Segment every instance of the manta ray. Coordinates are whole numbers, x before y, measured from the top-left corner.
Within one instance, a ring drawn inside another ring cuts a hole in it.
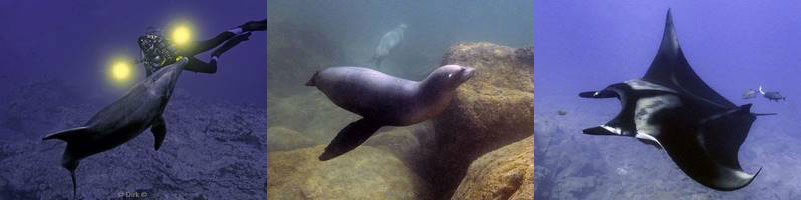
[[[602,90],[598,91],[583,92],[578,95],[585,98],[619,98],[622,109],[615,118],[603,125],[582,130],[584,134],[595,135],[614,135],[634,137],[645,143],[665,150],[669,156],[685,174],[704,186],[723,191],[733,191],[749,185],[762,169],[751,175],[744,171],[739,163],[738,152],[757,116],[774,114],[758,114],[750,112],[751,104],[737,106],[711,88],[695,73],[686,59],[679,45],[670,10],[668,10],[664,33],[659,50],[644,77],[610,85]]]

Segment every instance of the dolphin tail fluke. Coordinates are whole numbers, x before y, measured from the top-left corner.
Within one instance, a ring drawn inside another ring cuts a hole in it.
[[[325,149],[322,155],[319,156],[319,160],[326,161],[344,154],[354,149],[362,144],[378,130],[383,124],[372,121],[363,118],[352,123],[350,123],[347,127],[343,128]]]
[[[159,116],[152,125],[150,129],[150,130],[153,134],[154,138],[154,148],[157,152],[163,143],[163,142],[166,137],[166,125],[162,116]]]
[[[316,85],[315,81],[318,75],[319,71],[319,70],[315,72],[312,76],[305,84],[305,86],[316,86]]]
[[[88,128],[84,127],[77,127],[79,128],[75,128],[62,131],[50,134],[43,138],[43,140],[55,139],[59,139],[68,143],[82,137],[88,133]]]
[[[73,187],[73,199],[78,199],[76,198],[77,196],[77,189],[76,178],[74,170],[72,170],[70,171]]]

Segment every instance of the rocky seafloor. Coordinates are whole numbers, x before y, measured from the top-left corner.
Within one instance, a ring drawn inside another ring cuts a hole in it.
[[[182,90],[176,90],[164,114],[167,128],[166,140],[158,151],[153,150],[153,135],[147,130],[129,142],[111,150],[85,158],[76,171],[78,199],[123,199],[140,196],[132,199],[263,199],[266,195],[266,109],[255,106],[197,99]],[[66,145],[61,141],[54,140],[42,141],[42,137],[51,132],[80,126],[107,103],[88,103],[89,100],[79,98],[71,91],[76,89],[59,80],[48,80],[25,85],[19,88],[0,109],[0,199],[71,199],[73,195],[69,172],[60,166],[62,154]]]
[[[307,90],[294,95],[270,95],[268,102],[268,167],[269,175],[267,191],[269,199],[531,199],[533,195],[533,118],[533,53],[530,48],[517,49],[486,43],[461,43],[453,46],[444,53],[442,64],[459,64],[476,68],[476,75],[458,89],[456,97],[449,108],[435,119],[408,127],[385,127],[354,151],[337,158],[323,162],[316,160],[324,147],[340,129],[360,117],[334,105],[321,93],[315,90]],[[484,173],[490,168],[493,173]]]
[[[613,118],[619,110],[619,103],[615,100],[604,101],[580,99],[576,95],[571,98],[549,97],[549,95],[538,96],[536,101],[535,124],[535,199],[789,199],[801,199],[801,145],[801,139],[791,131],[795,125],[788,124],[780,115],[771,118],[765,117],[758,118],[754,123],[748,137],[739,152],[740,163],[746,172],[754,173],[761,167],[762,171],[749,186],[736,191],[722,192],[705,187],[691,179],[682,172],[664,151],[642,143],[633,138],[608,136],[594,136],[582,134],[582,129],[596,126]],[[563,116],[557,113],[564,110]]]

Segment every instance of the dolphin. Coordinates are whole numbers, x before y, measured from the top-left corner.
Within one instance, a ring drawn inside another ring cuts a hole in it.
[[[645,143],[664,150],[683,172],[697,182],[713,189],[725,191],[733,191],[749,185],[762,169],[753,174],[746,173],[739,164],[738,155],[739,148],[748,135],[751,126],[757,116],[774,114],[756,114],[750,112],[751,104],[737,106],[720,95],[701,80],[688,63],[679,45],[670,10],[668,10],[664,33],[659,50],[644,77],[620,83],[613,84],[600,91],[583,92],[578,95],[585,98],[619,98],[623,109],[615,118],[603,125],[582,130],[584,134],[595,135],[613,135],[634,137]]]
[[[61,165],[70,172],[73,184],[73,195],[77,195],[75,171],[79,164],[80,160],[92,155],[112,149],[134,138],[149,127],[155,139],[154,147],[157,151],[164,141],[166,134],[166,126],[162,114],[171,96],[179,76],[183,70],[183,66],[189,61],[183,57],[181,61],[162,68],[137,84],[121,98],[101,110],[82,126],[50,134],[43,138],[43,140],[58,139],[67,143],[62,159]]]

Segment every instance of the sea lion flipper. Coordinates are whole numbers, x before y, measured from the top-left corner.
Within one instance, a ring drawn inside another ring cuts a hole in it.
[[[319,70],[315,72],[312,76],[305,84],[305,86],[316,86],[316,82],[315,80],[317,77],[320,71]]]
[[[383,126],[381,123],[375,122],[364,118],[351,123],[340,131],[337,135],[325,149],[324,153],[319,158],[319,160],[324,161],[337,157],[354,149],[365,142],[368,138],[374,134],[379,128]]]
[[[153,134],[154,138],[154,147],[156,151],[159,149],[163,142],[166,136],[166,125],[162,116],[160,116],[156,118],[151,127],[150,130]]]

